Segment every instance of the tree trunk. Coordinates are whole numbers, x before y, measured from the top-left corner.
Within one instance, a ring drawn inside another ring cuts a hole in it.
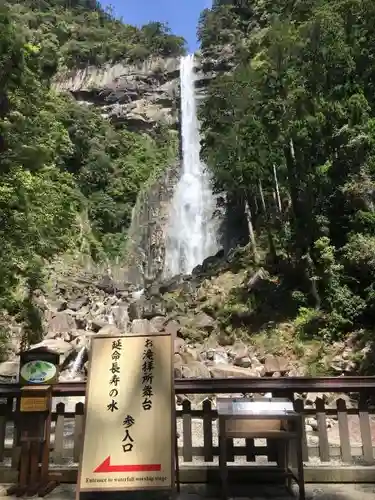
[[[273,172],[275,187],[275,192],[274,190],[276,201],[276,205],[279,213],[281,214],[282,210],[281,203],[279,188],[279,186],[277,176],[276,167],[274,163],[273,165]]]
[[[272,234],[271,229],[271,222],[269,214],[267,210],[261,180],[259,179],[258,185],[259,189],[262,207],[263,212],[265,217],[266,229],[269,242],[269,247],[272,258],[275,262],[277,256]]]
[[[245,200],[245,210],[247,221],[249,233],[250,241],[253,251],[254,259],[255,263],[259,263],[259,255],[257,251],[257,248],[255,235],[253,225],[251,209],[247,200]]]
[[[316,309],[320,307],[321,302],[314,274],[315,266],[310,253],[310,241],[312,228],[310,226],[309,222],[311,214],[306,212],[306,207],[301,195],[298,185],[297,165],[295,149],[293,139],[290,139],[289,145],[284,148],[284,152],[288,174],[288,180],[293,213],[293,217],[295,240],[295,255],[298,263],[303,266],[303,271],[309,284],[311,297],[314,299]]]

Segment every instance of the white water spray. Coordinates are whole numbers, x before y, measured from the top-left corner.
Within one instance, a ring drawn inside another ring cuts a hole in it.
[[[83,364],[83,360],[86,348],[84,345],[79,351],[71,366],[69,369],[68,377],[71,381],[72,380],[76,379],[78,374],[81,369]]]
[[[211,191],[209,175],[200,159],[200,137],[196,106],[194,60],[194,55],[190,55],[181,58],[180,69],[181,95],[181,126],[183,161],[181,177],[176,187],[171,205],[169,222],[166,241],[166,248],[164,270],[165,277],[169,277],[179,274],[188,274],[207,257],[216,253],[218,248],[215,223],[213,219],[213,214],[216,200]]]

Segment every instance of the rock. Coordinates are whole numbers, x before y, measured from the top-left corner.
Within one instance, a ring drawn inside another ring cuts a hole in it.
[[[128,238],[129,244],[126,259],[126,279],[142,288],[144,287],[146,278],[151,278],[151,281],[159,281],[164,269],[165,241],[165,234],[169,219],[169,208],[174,193],[174,189],[180,174],[180,160],[174,160],[155,181],[150,184],[147,190],[141,190],[134,208],[131,225],[128,231]]]
[[[220,346],[229,346],[234,344],[236,340],[235,334],[232,332],[220,332],[217,338],[218,342]]]
[[[241,341],[236,341],[231,347],[228,351],[229,356],[235,360],[238,360],[242,358],[248,357],[248,347]]]
[[[195,327],[208,332],[212,332],[215,326],[215,320],[204,312],[200,312],[194,317],[193,322],[193,327]]]
[[[65,360],[67,359],[70,354],[74,349],[74,345],[72,343],[65,341],[60,338],[55,339],[45,339],[39,343],[31,346],[30,349],[35,349],[39,347],[44,347],[50,350],[54,351],[60,355],[59,361],[60,365],[64,365]]]
[[[20,361],[19,363],[19,359],[15,360],[9,361],[7,361],[0,363],[0,377],[12,379],[17,378],[18,380]]]
[[[259,376],[257,372],[251,370],[246,368],[242,368],[225,364],[218,364],[209,368],[211,373],[214,378],[244,378],[255,377]]]
[[[180,378],[211,378],[210,370],[202,363],[198,361],[192,361],[187,364],[182,365],[181,369],[182,377]]]
[[[179,288],[183,282],[183,275],[177,275],[172,278],[161,283],[159,287],[159,292],[162,294],[173,292]]]
[[[164,326],[166,319],[165,317],[161,316],[154,316],[150,321],[150,322],[155,329],[159,332],[165,331],[164,330]]]
[[[50,300],[49,305],[50,309],[57,312],[61,312],[65,310],[67,307],[67,301],[64,299],[59,299],[51,302]]]
[[[75,319],[65,311],[63,312],[52,313],[51,317],[47,321],[47,332],[60,333],[70,332],[76,328],[76,323]]]
[[[196,361],[200,361],[198,353],[195,350],[185,347],[185,349],[181,350],[180,353],[181,358],[184,364],[188,364]]]
[[[44,347],[51,350],[56,352],[59,354],[64,355],[68,353],[73,350],[73,346],[69,343],[61,339],[45,339],[39,343],[35,344],[30,347],[31,350],[34,349],[41,347]]]
[[[148,299],[142,296],[140,299],[133,302],[129,305],[128,312],[129,319],[132,321],[135,319],[141,319],[143,318],[147,319],[151,319],[158,316],[165,316],[165,311],[164,306],[154,297]]]
[[[84,312],[83,310],[79,310],[76,314],[75,319],[76,324],[78,329],[86,329],[88,325],[88,317]]]
[[[119,304],[121,305],[114,306],[112,309],[113,318],[116,325],[120,330],[126,330],[128,326],[129,323],[128,306],[127,304]]]
[[[288,367],[288,362],[285,358],[271,355],[267,355],[264,362],[265,368],[266,373],[271,374],[278,372],[286,372]]]
[[[165,315],[165,309],[163,304],[154,297],[153,297],[149,299],[145,299],[143,306],[143,318],[150,319],[157,316],[161,316]]]
[[[108,325],[108,322],[103,319],[99,318],[93,318],[95,319],[91,320],[91,327],[94,332],[98,332],[104,327]]]
[[[81,337],[83,337],[87,335],[87,331],[85,330],[77,329],[77,330],[70,332],[70,334],[69,335],[71,340]]]
[[[176,321],[172,319],[167,322],[164,327],[164,331],[170,335],[177,336],[181,329],[181,325]]]
[[[121,335],[121,331],[114,325],[108,324],[99,330],[98,334],[101,335]]]
[[[113,279],[108,275],[104,275],[101,279],[96,285],[98,289],[103,290],[106,294],[111,294],[115,293],[117,288],[115,283]]]
[[[254,375],[260,377],[264,376],[266,372],[265,369],[264,365],[261,364],[257,365],[253,365],[253,363],[251,367],[253,372],[257,374],[258,375]]]
[[[316,418],[312,417],[307,417],[305,420],[305,424],[309,426],[310,426],[313,431],[317,431],[318,430],[318,426]]]
[[[136,319],[142,319],[143,307],[143,305],[144,299],[140,299],[138,300],[130,303],[128,309],[128,313],[129,319],[130,321],[134,321]]]
[[[174,353],[176,354],[182,352],[185,347],[185,342],[181,339],[177,337],[175,337],[174,340]]]
[[[251,360],[247,355],[246,357],[240,358],[236,358],[233,363],[234,363],[235,366],[237,366],[245,368],[250,368],[252,364],[251,361]]]
[[[67,305],[67,309],[74,310],[72,311],[77,311],[89,303],[89,298],[87,297],[80,297],[76,299],[68,302]]]
[[[146,335],[156,333],[158,333],[157,329],[151,324],[149,320],[145,319],[134,319],[131,325],[131,333],[136,335],[141,334]]]

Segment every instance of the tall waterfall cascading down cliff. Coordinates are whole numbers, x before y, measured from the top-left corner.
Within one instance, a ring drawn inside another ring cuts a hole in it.
[[[188,274],[207,257],[216,253],[218,249],[217,232],[213,216],[216,204],[216,199],[211,190],[209,174],[200,158],[200,141],[199,122],[197,116],[197,111],[195,87],[195,62],[194,55],[189,55],[181,58],[180,67],[181,101],[182,170],[180,178],[176,186],[172,200],[166,237],[164,271],[164,276],[168,278],[180,274]]]

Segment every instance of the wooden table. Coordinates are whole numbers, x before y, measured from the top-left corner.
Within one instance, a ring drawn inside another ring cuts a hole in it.
[[[234,438],[259,439],[276,440],[278,451],[277,465],[271,468],[282,472],[287,488],[291,490],[292,479],[296,481],[299,487],[299,500],[305,500],[304,472],[303,468],[302,441],[303,420],[301,415],[293,410],[286,411],[279,410],[283,405],[290,408],[292,403],[284,398],[258,398],[254,399],[240,398],[218,398],[217,403],[219,430],[219,462],[222,492],[222,499],[227,500],[228,494],[227,438]],[[257,412],[257,404],[259,409]]]

